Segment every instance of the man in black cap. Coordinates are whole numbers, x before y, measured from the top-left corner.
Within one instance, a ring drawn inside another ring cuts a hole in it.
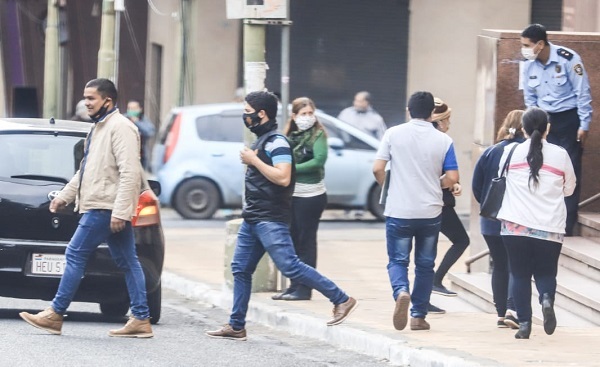
[[[330,326],[342,323],[357,306],[357,301],[343,292],[338,286],[311,267],[300,261],[295,252],[289,229],[291,214],[291,202],[295,181],[295,171],[290,144],[284,136],[276,131],[277,99],[272,93],[261,91],[249,93],[245,98],[243,122],[257,137],[251,148],[245,147],[240,153],[241,162],[248,165],[245,180],[245,201],[242,216],[244,220],[239,230],[236,247],[231,266],[234,278],[233,307],[229,323],[220,329],[205,332],[210,337],[240,340],[246,340],[245,320],[251,291],[252,276],[260,260],[266,251],[282,274],[320,292],[334,304],[333,317],[326,324]]]

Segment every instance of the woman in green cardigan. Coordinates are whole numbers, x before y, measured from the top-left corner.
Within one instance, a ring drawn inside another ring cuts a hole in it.
[[[316,269],[317,249],[317,234],[320,218],[327,204],[326,188],[324,182],[324,166],[327,159],[328,151],[327,135],[324,129],[315,116],[316,107],[313,101],[306,97],[296,98],[292,103],[292,113],[284,132],[290,141],[294,156],[296,171],[296,182],[292,202],[292,211],[291,234],[296,252],[301,261]],[[312,289],[304,285],[292,281],[290,287],[282,293],[274,295],[272,298],[276,300],[311,300]]]

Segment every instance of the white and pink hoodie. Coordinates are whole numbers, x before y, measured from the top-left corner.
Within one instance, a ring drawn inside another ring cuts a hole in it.
[[[537,187],[533,183],[529,184],[530,169],[526,159],[529,151],[531,140],[529,139],[517,146],[511,158],[507,176],[505,194],[498,218],[531,228],[556,233],[565,233],[566,211],[564,197],[572,195],[576,185],[576,178],[572,164],[567,151],[561,147],[542,140],[543,146],[543,165],[539,172],[539,183]],[[513,145],[506,145],[499,167],[499,174]]]

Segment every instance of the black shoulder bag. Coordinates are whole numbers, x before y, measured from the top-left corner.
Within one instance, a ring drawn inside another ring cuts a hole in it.
[[[509,154],[503,167],[500,176],[492,179],[489,189],[480,207],[480,216],[492,219],[496,219],[502,204],[506,187],[506,176],[508,173],[508,169],[512,155],[515,149],[519,144],[515,143]]]

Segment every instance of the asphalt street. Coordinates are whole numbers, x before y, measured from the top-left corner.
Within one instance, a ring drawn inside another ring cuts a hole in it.
[[[379,361],[353,352],[337,349],[321,342],[292,335],[254,323],[248,323],[249,334],[247,342],[214,339],[204,336],[204,330],[217,328],[227,317],[225,311],[189,301],[170,291],[163,291],[163,316],[160,323],[154,326],[155,337],[151,339],[128,339],[112,338],[107,335],[109,329],[121,327],[127,319],[103,317],[96,304],[74,303],[68,312],[61,336],[50,335],[27,324],[19,318],[18,313],[23,310],[34,312],[47,306],[48,302],[0,298],[0,366],[38,367],[45,366],[267,366],[388,366],[387,361]]]

